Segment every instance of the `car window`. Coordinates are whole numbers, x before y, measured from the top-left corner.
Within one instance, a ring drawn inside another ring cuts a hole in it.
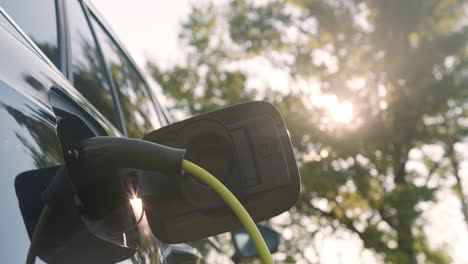
[[[31,0],[0,0],[0,5],[15,21],[24,31],[48,57],[58,68],[59,65],[59,56],[58,33],[55,0],[29,1]]]
[[[111,73],[113,82],[117,89],[127,131],[129,137],[140,138],[144,136],[144,134],[149,132],[160,126],[155,108],[146,85],[136,70],[119,47],[107,33],[103,28],[100,23],[93,18],[93,26],[96,32],[97,37],[104,55],[105,60]]]
[[[112,123],[117,127],[120,127],[117,122],[117,114],[112,96],[111,88],[105,73],[104,65],[101,61],[99,51],[84,13],[81,3],[77,0],[66,1],[66,12],[68,21],[71,55],[72,73],[73,83],[76,89],[86,98]]]

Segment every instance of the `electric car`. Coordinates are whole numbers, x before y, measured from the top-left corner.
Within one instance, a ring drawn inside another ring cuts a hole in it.
[[[126,136],[140,138],[144,131],[151,131],[169,123],[168,116],[135,64],[118,40],[88,1],[70,0],[42,0],[38,1],[16,0],[0,0],[0,113],[1,127],[0,132],[1,170],[0,187],[2,218],[0,232],[3,238],[0,253],[2,263],[24,263],[30,243],[28,235],[31,227],[26,215],[22,214],[23,202],[16,200],[19,194],[29,195],[33,188],[18,189],[17,176],[28,171],[58,166],[64,162],[61,147],[68,141],[81,136],[88,128],[98,135]],[[199,251],[185,246],[166,246],[151,237],[141,245],[139,252],[124,262],[129,263],[147,263],[150,256],[152,263],[162,263],[178,254],[199,258]],[[33,185],[42,184],[37,180]],[[44,175],[36,175],[38,179]]]
[[[86,0],[0,0],[0,108],[1,198],[2,218],[0,230],[3,240],[0,252],[3,263],[23,263],[26,259],[57,263],[200,263],[200,251],[182,243],[198,240],[231,231],[236,252],[232,259],[237,262],[244,257],[255,257],[257,253],[245,230],[237,230],[242,224],[215,191],[194,178],[182,165],[192,162],[200,164],[215,174],[212,179],[221,181],[240,200],[251,223],[249,230],[255,230],[254,222],[264,221],[287,210],[297,201],[300,190],[300,179],[288,132],[281,114],[273,105],[263,102],[247,102],[173,123],[150,86],[129,55],[92,5]],[[257,242],[264,236],[270,251],[277,251],[279,236],[271,230],[260,228],[256,232]]]

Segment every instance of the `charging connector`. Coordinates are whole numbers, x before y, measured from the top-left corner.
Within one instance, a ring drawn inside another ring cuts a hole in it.
[[[135,222],[135,218],[132,222],[126,221],[123,213],[118,215],[124,220],[112,218],[112,221],[100,221],[107,217],[110,212],[127,212],[119,209],[126,205],[129,206],[129,200],[135,197],[126,197],[123,193],[122,183],[118,176],[118,170],[125,169],[133,169],[149,171],[157,171],[168,176],[178,177],[184,171],[211,187],[227,204],[238,218],[250,235],[264,264],[274,264],[271,254],[262,236],[250,215],[232,192],[215,177],[207,171],[191,162],[184,159],[185,150],[172,148],[142,140],[111,137],[96,137],[83,140],[75,149],[70,149],[67,159],[68,176],[60,174],[62,178],[54,179],[53,184],[49,185],[48,195],[44,195],[46,204],[34,231],[28,256],[27,264],[34,263],[35,257],[36,238],[40,236],[49,211],[47,204],[60,203],[60,193],[66,191],[65,187],[66,183],[71,184],[75,199],[76,206],[80,207],[80,212],[85,219],[99,223],[104,223],[98,227],[108,233],[115,228],[119,229],[126,224]]]

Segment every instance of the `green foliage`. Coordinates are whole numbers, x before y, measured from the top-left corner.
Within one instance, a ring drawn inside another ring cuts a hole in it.
[[[281,38],[281,33],[277,28],[290,23],[290,16],[283,11],[284,5],[284,1],[275,1],[269,2],[264,5],[259,7],[251,5],[248,1],[244,0],[238,1],[231,1],[229,8],[230,11],[228,15],[229,31],[230,36],[233,42],[244,47],[245,52],[255,55],[268,49],[273,49],[277,50],[282,48],[283,42]]]
[[[326,227],[349,230],[362,240],[364,247],[373,251],[388,263],[448,263],[452,260],[442,250],[431,248],[423,231],[422,210],[417,206],[422,202],[435,202],[435,193],[442,187],[440,179],[453,175],[457,177],[457,192],[464,197],[459,184],[457,156],[452,147],[467,135],[467,48],[468,30],[463,20],[466,15],[463,1],[449,0],[406,0],[384,1],[358,0],[299,0],[255,2],[246,0],[230,0],[227,4],[211,3],[195,6],[183,26],[179,39],[188,46],[185,63],[163,70],[152,62],[149,67],[155,79],[174,102],[173,109],[190,114],[195,114],[251,99],[266,100],[276,104],[285,117],[296,152],[303,180],[303,190],[299,202],[291,211],[291,221],[279,228],[294,230],[293,237],[284,244],[287,264],[302,260],[308,262],[302,249],[312,244],[310,236]],[[254,61],[267,61],[270,67],[286,73],[290,86],[281,91],[270,90],[275,75],[271,73],[263,85],[253,85],[251,81],[259,78],[242,66]],[[429,173],[408,170],[409,152],[429,144],[437,144],[445,150],[444,159],[455,161],[449,164],[427,158],[422,163]],[[353,104],[353,120],[343,122],[333,116],[334,108],[318,103],[324,94],[336,96],[335,109],[344,101]],[[303,224],[306,218],[318,225],[312,229]]]

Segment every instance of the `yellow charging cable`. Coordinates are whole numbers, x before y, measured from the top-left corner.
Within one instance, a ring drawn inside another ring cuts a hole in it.
[[[248,232],[264,264],[274,264],[271,254],[260,232],[255,223],[250,216],[246,210],[239,201],[220,181],[207,171],[193,163],[186,160],[183,160],[182,166],[183,170],[190,173],[195,177],[201,180],[212,188],[218,195],[222,197],[225,202],[229,205],[232,210],[240,220],[244,227]]]

